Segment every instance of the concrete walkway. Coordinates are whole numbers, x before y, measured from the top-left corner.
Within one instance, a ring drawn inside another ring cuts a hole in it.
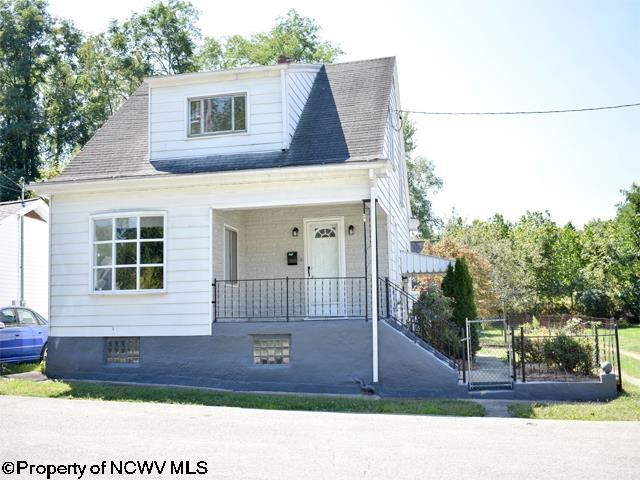
[[[636,478],[640,459],[637,441],[640,436],[640,422],[591,422],[486,418],[470,418],[276,411],[198,406],[13,397],[0,397],[0,457],[3,462],[21,460],[38,464],[73,464],[91,465],[105,461],[191,461],[192,469],[198,461],[206,462],[207,474],[187,476],[157,475],[131,475],[126,478],[272,479],[411,479],[415,478],[512,480],[516,478],[573,479]],[[8,480],[29,478],[35,480],[46,477],[22,474],[2,476]],[[108,473],[100,478],[120,478],[124,476]]]
[[[38,371],[32,371],[28,372],[18,373],[7,375],[2,375],[0,378],[13,379],[27,380],[35,382],[39,382],[48,380],[48,377],[41,372],[42,371],[36,370]]]

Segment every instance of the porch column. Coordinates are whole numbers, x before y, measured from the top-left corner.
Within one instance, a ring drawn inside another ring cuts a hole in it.
[[[378,309],[377,286],[377,243],[376,234],[377,226],[376,222],[377,180],[374,173],[370,170],[371,183],[370,194],[370,227],[371,273],[371,284],[372,332],[372,356],[373,382],[377,384],[379,375],[378,360]]]

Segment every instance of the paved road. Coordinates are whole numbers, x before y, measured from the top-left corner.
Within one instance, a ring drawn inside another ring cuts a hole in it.
[[[0,462],[22,460],[37,463],[71,464],[75,462],[89,465],[106,460],[186,460],[207,462],[208,473],[187,478],[298,479],[378,478],[393,479],[509,479],[519,478],[570,479],[623,479],[640,478],[640,423],[535,421],[495,418],[460,418],[272,411],[211,407],[8,397],[0,397]],[[82,478],[182,478],[165,474],[148,476],[91,476],[87,471]],[[38,475],[4,476],[0,478],[39,479]],[[70,476],[55,476],[51,478],[75,478]]]

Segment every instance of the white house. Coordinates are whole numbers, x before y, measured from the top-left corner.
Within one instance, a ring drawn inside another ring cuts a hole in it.
[[[358,390],[358,384],[372,384],[381,392],[417,394],[458,389],[458,373],[443,355],[419,343],[406,328],[412,301],[402,290],[403,264],[441,270],[448,262],[418,262],[410,251],[408,186],[401,125],[398,79],[394,57],[328,65],[286,64],[149,78],[114,114],[54,181],[38,184],[36,190],[49,198],[51,211],[50,331],[48,374],[57,377],[200,385],[238,389],[349,392]]]
[[[41,199],[36,198],[27,200],[6,202],[0,203],[0,306],[13,305],[25,305],[46,316],[48,310],[49,250],[49,206]]]

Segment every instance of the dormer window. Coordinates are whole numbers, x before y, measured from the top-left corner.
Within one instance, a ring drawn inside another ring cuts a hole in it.
[[[194,137],[218,134],[244,132],[247,130],[246,93],[241,94],[221,95],[196,98],[189,99],[189,115],[188,136]]]

